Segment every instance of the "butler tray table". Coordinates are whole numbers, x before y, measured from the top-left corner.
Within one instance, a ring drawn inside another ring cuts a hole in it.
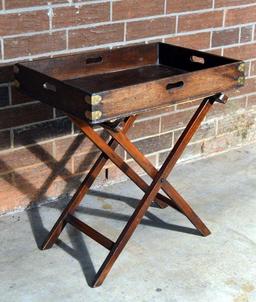
[[[226,103],[227,99],[223,92],[230,89],[244,85],[244,76],[245,66],[243,62],[203,52],[161,43],[154,43],[94,52],[88,52],[20,63],[0,68],[0,83],[4,74],[8,74],[22,92],[40,101],[64,111],[72,121],[102,152],[99,157],[50,232],[41,249],[50,249],[68,222],[109,250],[108,255],[96,275],[93,285],[95,287],[101,285],[115,262],[151,204],[155,202],[162,208],[171,206],[186,216],[200,233],[204,236],[211,234],[209,230],[184,199],[167,180],[167,178],[189,142],[210,109],[215,102]],[[138,204],[117,240],[114,242],[74,216],[75,211],[104,166],[108,158],[135,183],[145,194]],[[187,99],[203,98],[201,103],[160,169],[156,169],[151,163],[125,135],[134,122],[139,114],[154,109],[179,103]],[[153,180],[149,185],[114,151],[119,144]],[[111,136],[110,140],[106,141],[94,130],[93,125],[101,125]],[[158,193],[162,189],[166,195]]]

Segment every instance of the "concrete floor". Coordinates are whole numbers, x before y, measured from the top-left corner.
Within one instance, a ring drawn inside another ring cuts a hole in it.
[[[47,251],[40,251],[38,247],[57,218],[64,203],[44,205],[40,208],[0,218],[0,302],[10,302],[73,301],[77,302],[84,301],[123,302],[127,301],[146,302],[160,301],[173,302],[237,302],[256,301],[256,224],[255,220],[256,206],[256,145],[251,145],[241,149],[196,162],[178,166],[171,176],[172,183],[190,203],[212,231],[212,235],[206,238],[199,236],[185,217],[170,208],[163,210],[152,207],[114,266],[102,287],[93,290],[89,285],[106,254],[106,250],[71,227],[67,227],[63,232],[57,245]],[[89,224],[101,230],[112,239],[116,238],[130,215],[141,194],[130,182],[104,188],[105,193],[92,190],[87,202],[82,204],[77,215]]]

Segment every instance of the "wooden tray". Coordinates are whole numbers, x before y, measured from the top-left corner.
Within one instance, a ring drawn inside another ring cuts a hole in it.
[[[88,53],[82,53],[16,64],[14,68],[14,75],[22,91],[32,97],[75,116],[86,120],[93,124],[101,123],[107,120],[115,119],[169,105],[178,103],[186,99],[202,97],[225,91],[244,84],[244,74],[245,66],[243,62],[186,48],[160,43],[154,43]]]

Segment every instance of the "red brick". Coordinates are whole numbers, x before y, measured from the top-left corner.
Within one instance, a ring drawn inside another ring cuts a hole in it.
[[[164,13],[164,0],[153,0],[155,1],[149,0],[128,0],[124,1],[117,1],[113,2],[113,20],[129,19],[136,18],[144,17],[148,16],[159,15]]]
[[[73,174],[69,177],[65,179],[62,179],[58,178],[54,181],[52,185],[54,188],[54,190],[55,196],[60,197],[58,196],[68,195],[66,194],[73,196],[73,195],[81,183],[84,178],[85,174],[84,171],[83,173],[77,174]],[[101,172],[99,176],[97,179],[100,178],[101,180]],[[95,187],[95,182],[94,185]]]
[[[57,8],[53,10],[54,17],[53,18],[53,28],[64,28],[72,26],[77,26],[81,25],[97,23],[102,22],[109,21],[110,17],[110,4],[106,2],[107,3],[89,4],[82,5],[72,6]]]
[[[243,43],[252,41],[253,35],[253,26],[251,25],[249,26],[247,26],[241,27],[241,33],[240,42]]]
[[[76,48],[93,46],[98,45],[111,43],[115,42],[119,42],[123,41],[124,37],[124,24],[109,24],[111,25],[106,25],[88,28],[82,29],[70,30],[69,33],[69,48]]]
[[[30,7],[39,6],[48,5],[49,1],[47,0],[21,0],[23,1],[17,0],[5,0],[5,5],[6,9],[12,9],[26,7]],[[66,2],[65,0],[50,0],[51,4],[63,3],[67,3]]]
[[[239,6],[249,4],[255,3],[255,0],[215,0],[215,7],[220,7],[235,6]]]
[[[154,153],[160,150],[169,149],[172,147],[172,143],[173,133],[171,132],[168,133],[159,135],[153,137],[147,138],[137,141],[134,143],[139,150],[144,154],[149,154]],[[128,157],[129,158],[130,158],[129,154]]]
[[[151,120],[141,121],[139,122],[134,124],[132,128],[128,131],[128,137],[131,139],[136,139],[141,138],[144,136],[148,136],[156,134],[160,133],[159,132],[159,130],[160,118],[156,118]]]
[[[210,28],[214,28],[222,26],[223,18],[223,12],[221,11],[211,11],[213,12],[199,13],[191,14],[180,16],[178,20],[178,31],[181,32],[197,30]]]
[[[222,54],[222,49],[220,48],[215,49],[207,50],[207,53],[213,54],[221,56]]]
[[[210,33],[208,32],[204,32],[206,33],[199,33],[195,34],[178,36],[166,39],[165,42],[167,43],[174,44],[179,46],[191,48],[196,49],[206,49],[210,47]]]
[[[185,127],[195,111],[196,110],[184,110],[186,111],[181,111],[175,112],[169,115],[163,116],[161,119],[161,131],[164,132],[172,130],[179,128]]]
[[[3,36],[24,33],[33,32],[47,30],[49,29],[49,18],[47,14],[47,10],[40,10],[36,11],[24,12],[19,13],[1,14],[0,17],[0,36]]]
[[[11,211],[23,205],[24,203],[24,198],[21,197],[22,193],[21,193],[20,189],[15,187],[13,181],[13,176],[12,174],[8,174],[0,177],[0,213],[7,213],[5,212]]]
[[[87,153],[75,156],[74,157],[74,173],[80,173],[84,171],[86,171],[91,168],[95,161],[96,161],[100,154],[100,152],[95,152],[93,153]]]
[[[251,128],[255,127],[255,112],[254,114],[249,112],[243,112],[245,113],[232,115],[228,117],[225,117],[225,119],[220,119],[218,122],[218,135],[226,133],[230,133],[236,130],[239,137],[240,135],[243,139],[247,139]]]
[[[37,122],[47,119],[49,119],[53,117],[53,113],[52,108],[44,104],[39,103],[35,103],[35,104],[24,105],[20,107],[12,107],[0,110],[0,129],[15,127],[30,123]]]
[[[4,39],[4,53],[5,59],[13,58],[21,56],[27,56],[46,53],[51,52],[58,51],[66,49],[66,32],[53,32],[55,33],[43,34],[38,34],[30,36],[10,38]]]
[[[232,97],[233,96],[238,96],[246,94],[254,93],[255,92],[256,82],[256,78],[247,78],[245,82],[245,86],[229,91],[227,94]]]
[[[47,121],[43,121],[35,124],[26,125],[25,127],[21,127],[13,129],[13,143],[14,147],[18,147],[28,145],[32,145],[42,141],[51,140],[58,138],[58,137],[71,134],[71,126],[72,128],[71,121],[67,118],[59,118],[57,119],[52,119]]]
[[[5,151],[1,153],[0,164],[0,172],[1,174],[10,172],[19,168],[20,168],[37,164],[41,164],[43,162],[52,160],[52,153],[53,155],[52,147],[52,143],[47,143],[45,144],[37,145],[30,147],[28,147],[10,151],[9,152]]]
[[[124,181],[128,179],[128,178],[120,169],[115,166],[111,165],[108,169],[108,182],[110,183]],[[144,175],[146,174],[144,170],[133,160],[132,161],[131,159],[127,161],[127,163],[136,173],[140,175]],[[146,156],[153,165],[156,166],[156,155],[149,155],[147,156]]]
[[[167,12],[169,13],[182,12],[186,12],[196,10],[207,9],[212,7],[212,0],[204,0],[198,1],[194,0],[194,1],[181,0],[177,1],[171,0],[167,0]]]
[[[244,136],[243,132],[237,131],[232,131],[234,132],[229,132],[212,139],[204,141],[203,145],[202,146],[202,152],[206,155],[210,155],[210,154],[222,152],[227,150],[249,142],[255,140],[255,135],[248,133],[248,138]]]
[[[250,76],[255,76],[256,74],[256,60],[254,61],[252,61],[251,64]]]
[[[62,159],[65,154],[69,157],[74,155],[75,154],[77,155],[83,153],[94,153],[99,150],[88,138],[83,135],[79,135],[79,136],[66,137],[62,139],[55,140],[56,158],[57,160]]]
[[[154,36],[166,35],[174,33],[175,31],[176,18],[174,17],[164,17],[160,18],[147,20],[142,21],[130,22],[127,24],[127,40],[139,39]]]
[[[224,49],[224,56],[225,56],[237,59],[245,60],[249,59],[256,58],[256,43],[252,44],[250,44],[238,46],[236,46],[229,48]]]
[[[239,29],[237,28],[233,29],[230,29],[217,31],[213,32],[212,39],[212,47],[217,47],[225,45],[234,44],[239,42]]]
[[[53,181],[55,174],[53,173],[61,173],[54,171],[45,165],[36,165],[36,166],[24,169],[11,173],[12,179],[8,180],[4,177],[5,183],[1,184],[1,188],[9,191],[4,191],[0,189],[0,198],[3,202],[0,203],[0,211],[4,211],[4,212],[15,209],[20,207],[24,207],[44,201],[48,200],[50,198],[55,198],[59,197],[56,193],[56,189]]]
[[[17,173],[14,173],[14,185],[24,191],[30,192],[29,187],[34,196],[35,201],[43,199],[44,195],[50,193],[54,195],[55,189],[52,185],[54,181],[66,180],[72,176],[71,169],[71,165],[60,165],[52,163],[50,164],[43,163],[41,164],[19,170]]]
[[[214,103],[213,107],[212,108],[208,114],[206,118],[206,120],[212,119],[214,118],[226,116],[230,114],[233,114],[239,110],[244,109],[245,109],[246,105],[246,97],[239,97],[241,98],[231,99],[225,105],[218,103]]]
[[[238,25],[246,23],[254,23],[256,19],[255,17],[256,15],[256,5],[251,7],[232,9],[228,10],[226,14],[225,23],[226,26]]]
[[[197,157],[201,155],[202,153],[201,147],[202,143],[203,142],[198,142],[200,143],[193,143],[188,145],[184,151],[184,152],[179,160],[180,161],[182,161]],[[159,154],[159,165],[162,165],[166,159],[169,154],[170,151],[168,151]]]
[[[215,136],[216,129],[216,125],[215,122],[207,122],[202,124],[193,137],[192,136],[191,142],[194,142],[210,138]],[[174,131],[174,143],[176,143],[183,131],[183,129],[181,130]]]

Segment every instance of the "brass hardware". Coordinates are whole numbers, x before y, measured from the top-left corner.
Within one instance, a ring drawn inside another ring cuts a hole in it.
[[[19,73],[19,67],[16,65],[14,65],[13,70],[14,73],[17,74]]]
[[[221,92],[218,96],[217,95],[216,102],[224,104],[226,104],[228,100],[228,96],[222,93]]]
[[[16,88],[20,88],[20,82],[16,80],[12,82],[12,85]]]
[[[245,83],[245,77],[244,76],[240,76],[237,81],[238,81],[238,84],[243,86]]]
[[[93,112],[89,111],[86,111],[85,114],[86,118],[87,118],[93,121],[100,119],[102,115],[102,112],[100,111],[91,111]]]
[[[86,103],[90,104],[88,105],[92,105],[94,106],[99,104],[102,100],[102,96],[98,95],[94,95],[90,96],[86,96],[85,99]]]
[[[245,72],[245,63],[241,63],[238,67],[238,71],[243,72]]]

